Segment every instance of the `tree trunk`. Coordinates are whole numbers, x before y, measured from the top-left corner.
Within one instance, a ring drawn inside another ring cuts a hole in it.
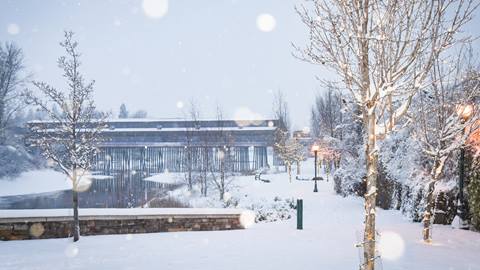
[[[223,153],[223,155],[220,162],[220,196],[220,200],[222,201],[224,200],[225,188],[225,165],[224,163],[225,153],[221,152]]]
[[[376,256],[375,251],[375,235],[376,231],[375,224],[376,211],[377,179],[377,160],[378,158],[376,150],[375,121],[375,112],[369,112],[368,117],[367,150],[368,154],[366,162],[367,164],[367,178],[365,200],[365,220],[364,243],[364,260],[365,270],[374,270],[375,266],[375,260]]]
[[[72,223],[73,228],[73,232],[74,242],[78,241],[80,237],[80,227],[79,223],[78,206],[78,195],[77,188],[78,182],[76,170],[74,170],[72,179],[73,185],[72,193],[73,203],[73,214],[74,212],[73,219],[73,225]]]
[[[188,180],[188,190],[190,190],[190,192],[193,188],[192,173],[192,153],[190,147],[187,147],[187,160]]]
[[[364,250],[364,258],[362,270],[374,270],[376,257],[375,250],[376,242],[375,238],[376,230],[375,226],[377,185],[377,173],[376,130],[376,98],[372,97],[370,85],[369,52],[369,41],[367,37],[368,33],[369,11],[369,0],[358,1],[359,7],[361,29],[359,32],[360,41],[359,48],[360,57],[359,68],[361,75],[361,90],[363,103],[362,110],[363,119],[366,129],[366,166],[367,172],[365,202],[365,223],[363,244]]]
[[[191,168],[189,168],[188,173],[188,189],[191,191],[193,189],[192,176],[192,172]]]
[[[287,169],[289,177],[289,181],[292,182],[291,177],[291,164],[288,164],[287,167]]]
[[[204,164],[203,173],[203,188],[202,193],[204,197],[207,197],[208,181],[208,176],[207,174],[209,166],[208,153],[208,148],[206,147],[204,147],[204,151],[203,155],[204,155],[203,159]]]
[[[6,118],[4,114],[5,114],[5,104],[4,97],[1,97],[0,104],[0,145],[4,145],[6,140],[5,130],[6,128],[6,122],[5,124],[6,119],[3,118]]]
[[[433,197],[435,184],[436,180],[432,180],[428,185],[427,192],[427,197],[426,199],[427,201],[424,214],[423,221],[423,240],[426,242],[431,242],[431,226],[433,214]]]
[[[297,161],[297,175],[300,175],[301,173],[301,166],[300,163],[301,165],[300,161]]]
[[[433,223],[434,215],[433,210],[434,212],[434,207],[435,201],[434,199],[435,185],[440,176],[443,169],[444,162],[440,158],[435,158],[432,169],[431,174],[432,179],[428,185],[427,189],[427,193],[425,210],[423,218],[423,240],[426,242],[431,242],[431,224]]]

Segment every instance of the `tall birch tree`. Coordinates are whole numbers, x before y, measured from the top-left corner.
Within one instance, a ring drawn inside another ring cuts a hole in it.
[[[393,131],[407,111],[416,92],[426,85],[429,72],[435,60],[441,52],[454,45],[458,40],[456,34],[471,18],[472,14],[479,2],[472,0],[444,0],[440,1],[428,0],[357,0],[353,1],[337,0],[308,0],[308,4],[297,7],[297,11],[309,31],[309,44],[304,48],[297,48],[298,57],[311,63],[323,65],[337,74],[343,87],[351,93],[354,101],[360,109],[364,128],[366,160],[366,172],[365,215],[363,241],[363,259],[361,269],[374,270],[377,257],[375,251],[375,218],[377,190],[378,160],[377,141]]]

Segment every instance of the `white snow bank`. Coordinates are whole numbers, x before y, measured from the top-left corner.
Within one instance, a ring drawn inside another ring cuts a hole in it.
[[[14,179],[4,178],[0,179],[0,196],[5,196],[25,194],[48,192],[55,191],[71,189],[72,185],[70,180],[67,179],[65,175],[59,172],[52,170],[35,170],[22,173],[21,175]]]
[[[15,178],[0,178],[0,196],[7,196],[29,194],[67,190],[72,189],[72,182],[62,173],[49,169],[45,169],[41,170],[35,170],[22,173],[21,175]],[[88,186],[91,184],[91,180],[102,180],[113,179],[113,176],[101,175],[84,175],[81,179],[79,186]]]
[[[242,214],[245,210],[239,209],[213,208],[83,208],[85,209],[79,208],[79,216],[104,216],[146,215],[223,215]],[[73,209],[40,209],[0,210],[0,211],[0,218],[10,218],[33,217],[46,217],[69,216],[73,215]]]
[[[159,173],[161,174],[156,174],[151,176],[144,179],[142,180],[146,181],[150,181],[165,184],[177,184],[181,183],[181,180],[183,176],[183,174],[179,173]]]

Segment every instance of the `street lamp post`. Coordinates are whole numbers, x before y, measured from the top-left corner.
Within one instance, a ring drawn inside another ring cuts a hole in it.
[[[320,178],[317,175],[317,159],[319,147],[318,145],[314,145],[312,146],[312,150],[314,153],[314,179],[313,177],[314,183],[314,188],[313,192],[318,192],[317,181]]]
[[[465,170],[465,145],[463,144],[460,149],[459,165],[459,178],[458,187],[459,189],[457,199],[457,215],[459,218],[459,227],[463,229],[469,228],[466,223],[467,217],[467,213],[465,204],[464,199],[464,192]],[[461,118],[462,124],[464,124],[471,116],[473,112],[473,106],[469,104],[460,106],[457,112]],[[462,131],[464,136],[465,130],[465,126]]]

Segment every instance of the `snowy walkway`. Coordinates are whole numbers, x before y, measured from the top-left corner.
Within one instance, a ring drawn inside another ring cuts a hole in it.
[[[313,194],[313,182],[295,181],[289,184],[286,176],[264,185],[259,184],[257,192],[262,192],[262,189],[273,191],[278,187],[279,192],[303,197],[305,210],[304,231],[295,230],[295,219],[281,222],[258,224],[248,230],[213,232],[187,232],[83,237],[78,244],[72,244],[70,239],[60,239],[0,242],[0,270],[16,269],[103,269],[146,269],[181,270],[206,269],[210,270],[243,269],[334,270],[358,269],[359,255],[355,247],[356,239],[355,232],[362,229],[363,203],[360,198],[343,198],[333,194],[332,182],[319,182],[319,193]],[[384,211],[378,210],[378,229],[383,232],[389,231],[395,233],[383,247],[390,260],[383,259],[383,269],[428,270],[450,269],[465,270],[480,270],[480,233],[452,229],[448,226],[435,226],[433,233],[434,244],[426,245],[421,242],[421,224],[406,221],[398,211]],[[402,242],[405,246],[402,252]]]

